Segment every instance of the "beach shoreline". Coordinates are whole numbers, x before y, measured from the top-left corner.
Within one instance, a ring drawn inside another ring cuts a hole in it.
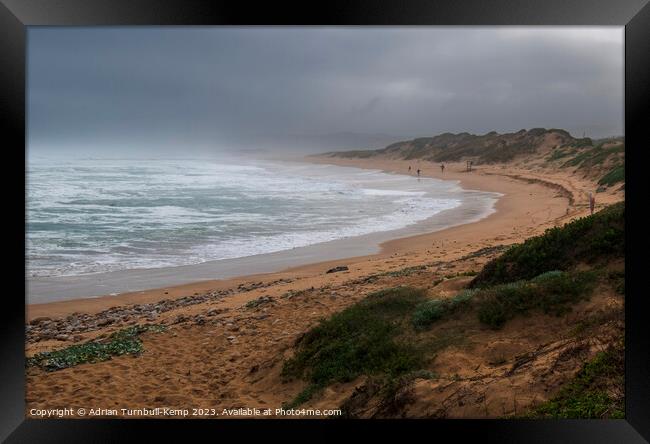
[[[114,306],[156,302],[162,300],[194,295],[217,289],[233,288],[243,283],[253,281],[271,281],[281,279],[303,279],[321,276],[330,268],[345,265],[361,274],[370,269],[379,269],[387,267],[386,260],[399,255],[404,263],[421,262],[426,254],[439,259],[450,260],[472,249],[476,250],[498,244],[515,243],[557,224],[574,215],[575,209],[570,211],[569,198],[551,187],[535,182],[531,183],[498,174],[488,168],[479,168],[470,173],[463,171],[464,164],[448,164],[444,173],[437,171],[437,165],[429,162],[412,162],[414,172],[419,166],[422,176],[448,180],[457,180],[463,189],[501,193],[500,197],[494,206],[494,212],[478,221],[454,226],[437,231],[392,239],[379,244],[380,251],[376,253],[308,263],[284,268],[279,271],[249,274],[224,279],[204,280],[184,284],[123,293],[115,295],[108,295],[40,303],[27,305],[27,320],[44,316],[52,317],[63,316],[76,312],[95,313]],[[408,174],[408,162],[399,160],[383,160],[349,159],[312,156],[304,160],[311,162],[380,170],[391,173]]]

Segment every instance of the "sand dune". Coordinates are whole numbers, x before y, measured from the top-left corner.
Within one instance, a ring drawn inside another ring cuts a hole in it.
[[[595,188],[593,183],[564,173],[552,173],[511,166],[480,166],[470,173],[464,171],[466,164],[448,164],[443,175],[437,164],[419,161],[311,158],[315,162],[326,162],[407,174],[408,166],[422,169],[422,175],[460,181],[464,188],[503,193],[494,213],[481,221],[423,235],[385,242],[380,254],[301,266],[276,273],[207,282],[114,296],[27,306],[27,320],[70,317],[59,325],[71,326],[65,340],[48,339],[42,320],[28,331],[27,356],[40,351],[60,348],[137,324],[152,323],[168,325],[167,331],[142,333],[143,354],[136,356],[120,356],[104,362],[84,364],[52,372],[28,368],[26,415],[34,408],[140,408],[144,407],[215,408],[221,413],[226,408],[278,408],[306,387],[304,381],[283,382],[280,376],[281,362],[292,354],[296,339],[321,319],[362,299],[367,293],[385,287],[405,284],[425,288],[441,297],[453,295],[468,279],[454,276],[467,271],[476,271],[506,245],[515,243],[588,213],[586,195]],[[435,382],[420,380],[415,383],[416,400],[406,412],[410,416],[490,417],[511,414],[546,398],[572,375],[586,358],[594,355],[620,325],[615,322],[596,335],[567,342],[562,335],[578,320],[590,317],[606,306],[617,312],[623,302],[613,294],[602,294],[577,306],[570,318],[557,318],[543,315],[514,321],[505,329],[494,333],[468,319],[457,319],[467,331],[463,345],[446,349],[437,359],[438,371],[448,376]],[[329,387],[323,395],[305,407],[335,409],[363,384],[362,379]],[[623,199],[622,192],[598,193],[598,207]],[[532,349],[539,352],[513,370],[513,362]],[[332,266],[348,265],[348,271],[326,273]],[[106,311],[112,307],[127,307],[117,317]],[[163,303],[183,298],[181,304]],[[550,366],[562,365],[549,373]],[[389,274],[406,268],[411,271]],[[258,299],[260,304],[245,304]]]

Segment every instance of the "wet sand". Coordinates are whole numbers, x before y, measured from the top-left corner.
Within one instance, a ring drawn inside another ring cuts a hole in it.
[[[349,237],[276,252],[222,260],[208,261],[197,264],[149,269],[136,269],[72,276],[40,277],[28,279],[28,303],[44,303],[88,297],[97,297],[106,295],[140,291],[149,289],[190,284],[208,280],[225,279],[247,275],[276,272],[308,264],[377,254],[381,252],[381,245],[391,240],[429,233],[481,219],[494,212],[493,206],[498,200],[500,194],[464,190],[458,193],[463,202],[457,207],[442,211],[427,219],[396,230],[390,230]]]
[[[152,323],[167,326],[163,333],[147,332],[141,334],[142,354],[115,356],[107,361],[83,364],[51,372],[28,366],[26,378],[26,417],[35,417],[31,409],[76,408],[214,408],[215,412],[202,417],[224,417],[222,409],[259,408],[276,409],[302,392],[309,384],[302,380],[287,381],[282,376],[283,365],[295,349],[296,341],[319,321],[359,301],[375,290],[402,285],[426,289],[433,298],[454,297],[491,258],[497,257],[506,246],[588,213],[585,196],[595,185],[570,174],[487,166],[471,173],[463,172],[464,165],[448,164],[444,177],[461,180],[463,187],[503,193],[494,213],[479,221],[431,233],[383,242],[377,254],[299,266],[275,273],[201,282],[119,295],[27,306],[29,318],[43,317],[27,327],[26,355],[60,349],[132,326]],[[590,359],[623,335],[623,298],[611,288],[575,305],[570,313],[562,317],[540,313],[512,320],[500,331],[482,326],[471,312],[431,329],[428,340],[459,333],[463,342],[437,352],[433,370],[440,378],[416,380],[413,387],[414,403],[406,406],[407,417],[497,418],[520,413],[555,394]],[[323,410],[338,408],[364,385],[363,376],[351,382],[333,384],[304,406]],[[400,172],[408,170],[408,162],[328,159],[311,159]],[[573,328],[605,313],[610,320],[577,338]],[[620,192],[598,193],[598,207],[624,199]],[[437,174],[437,165],[420,163],[423,174]],[[325,272],[335,265],[346,265],[349,269],[334,273]],[[517,365],[517,357],[532,355],[526,365]],[[99,417],[124,417],[117,411]],[[270,417],[301,418],[278,413]],[[623,263],[609,265],[623,269]]]
[[[409,164],[422,170],[422,176],[457,180],[464,189],[501,193],[501,197],[495,205],[495,212],[480,220],[429,233],[397,238],[381,242],[376,253],[356,255],[351,251],[358,251],[359,245],[348,240],[330,242],[329,251],[323,250],[324,243],[312,248],[319,249],[317,256],[298,257],[295,250],[278,253],[278,262],[267,261],[268,271],[286,269],[267,273],[264,269],[252,270],[246,266],[247,257],[239,263],[233,262],[233,273],[240,271],[242,276],[225,279],[210,279],[209,275],[202,276],[205,280],[195,279],[197,273],[202,273],[199,266],[187,266],[193,270],[187,277],[191,282],[173,286],[155,285],[156,279],[143,283],[153,289],[110,295],[119,292],[114,288],[106,289],[104,297],[81,297],[71,300],[31,304],[27,306],[27,319],[42,316],[62,316],[75,312],[95,313],[113,306],[138,303],[146,303],[203,293],[211,290],[235,287],[243,282],[260,281],[266,282],[282,279],[297,279],[310,281],[315,284],[326,282],[334,276],[323,272],[336,265],[347,265],[352,275],[362,275],[375,270],[386,269],[388,263],[397,260],[403,266],[420,263],[427,259],[450,260],[484,247],[518,242],[547,228],[561,224],[579,215],[586,214],[587,208],[570,204],[569,195],[578,202],[589,184],[582,184],[567,176],[559,176],[547,181],[539,178],[533,182],[512,177],[517,172],[513,170],[504,171],[484,166],[471,172],[465,172],[465,164],[448,164],[443,174],[437,164],[396,160],[377,160],[310,157],[309,161],[382,170],[407,175]],[[368,235],[369,249],[378,239]],[[313,257],[326,258],[317,261]],[[329,254],[338,254],[333,259]]]

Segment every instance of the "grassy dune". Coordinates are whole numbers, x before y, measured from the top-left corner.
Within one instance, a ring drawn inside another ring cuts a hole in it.
[[[508,250],[485,266],[471,282],[470,287],[449,298],[432,300],[424,289],[405,287],[390,288],[369,294],[365,299],[322,321],[297,342],[295,355],[284,363],[283,375],[287,380],[302,379],[308,382],[308,387],[287,405],[292,407],[302,404],[333,383],[351,381],[360,376],[367,376],[385,401],[393,398],[398,386],[411,376],[425,374],[437,351],[455,342],[427,332],[437,323],[461,316],[470,316],[492,329],[501,329],[510,319],[535,313],[562,316],[571,311],[572,305],[589,298],[596,287],[602,285],[624,292],[624,274],[607,271],[606,262],[624,257],[624,203],[611,206],[600,212],[548,231]],[[582,373],[555,400],[533,412],[532,416],[583,417],[602,416],[607,409],[616,418],[620,398],[593,395],[590,386],[594,373],[605,368],[603,358],[587,365]],[[607,372],[618,378],[620,374],[618,367],[606,366]],[[587,398],[594,406],[581,408]]]

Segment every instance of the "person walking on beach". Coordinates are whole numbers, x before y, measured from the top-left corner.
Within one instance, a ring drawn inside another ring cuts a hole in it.
[[[595,198],[591,192],[589,194],[589,202],[590,212],[593,216],[595,205]]]
[[[417,172],[417,176],[420,177],[420,169],[418,168]]]
[[[444,167],[445,169],[444,163],[441,163],[440,167],[441,169],[441,173],[444,173]]]
[[[411,171],[411,166],[409,164],[408,170],[410,174]]]

